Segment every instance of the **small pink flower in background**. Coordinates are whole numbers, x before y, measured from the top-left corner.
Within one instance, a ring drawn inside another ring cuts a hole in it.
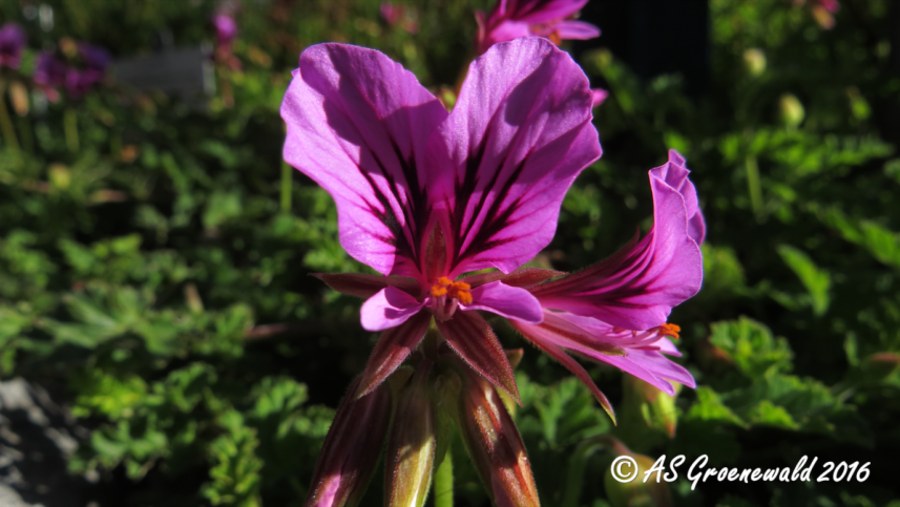
[[[838,0],[817,0],[816,3],[821,8],[830,13],[836,13],[840,9],[840,5]]]
[[[230,46],[237,36],[238,29],[237,24],[234,18],[230,13],[222,11],[214,14],[212,21],[215,31],[217,44],[219,47]]]
[[[794,0],[795,6],[808,6],[811,14],[815,21],[824,29],[830,29],[834,27],[835,23],[835,15],[840,9],[840,4],[838,0]]]
[[[570,19],[582,9],[588,0],[500,0],[495,8],[488,14],[479,11],[476,15],[478,23],[477,50],[480,55],[494,44],[532,35],[546,37],[558,43],[562,40],[585,40],[600,36],[600,29],[589,23]]]
[[[380,13],[382,18],[388,26],[397,27],[409,33],[413,34],[418,32],[418,24],[415,18],[405,6],[392,3],[393,2],[383,2],[380,6]]]
[[[70,65],[67,69],[65,87],[69,97],[80,98],[102,82],[104,78],[111,59],[109,53],[103,48],[82,42],[77,44],[79,65]]]
[[[607,90],[599,88],[591,89],[592,107],[597,107],[605,102],[609,95],[609,93]]]
[[[22,52],[26,44],[26,35],[23,29],[19,25],[12,23],[5,23],[0,29],[0,69],[5,68],[17,69],[20,64]]]
[[[239,59],[233,54],[233,44],[237,37],[238,31],[238,27],[235,15],[237,8],[237,3],[226,2],[215,12],[211,20],[212,25],[215,31],[216,41],[214,52],[214,60],[228,68],[234,70],[240,69],[241,65]]]
[[[59,89],[66,86],[67,80],[68,67],[64,61],[57,56],[55,52],[45,51],[39,54],[34,71],[33,78],[35,85],[44,92],[48,100],[55,103],[60,97]]]

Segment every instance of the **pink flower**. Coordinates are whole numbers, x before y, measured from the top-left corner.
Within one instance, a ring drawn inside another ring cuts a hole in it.
[[[542,39],[528,38],[496,46],[472,64],[453,112],[449,112],[409,72],[377,51],[338,44],[315,45],[301,54],[299,70],[285,96],[281,114],[288,125],[284,159],[325,188],[337,202],[341,243],[350,255],[384,275],[322,275],[323,279],[336,289],[367,297],[361,312],[362,326],[369,331],[384,331],[363,374],[361,394],[369,392],[395,370],[420,343],[433,317],[447,345],[487,380],[517,396],[512,370],[495,335],[479,312],[484,310],[510,319],[536,323],[542,319],[541,305],[528,291],[497,281],[469,283],[465,273],[493,267],[508,274],[532,258],[553,238],[562,198],[577,174],[602,154],[591,118],[591,96],[587,78],[570,56]]]
[[[52,52],[44,51],[39,54],[34,71],[33,78],[35,85],[44,92],[50,102],[58,101],[60,95],[58,89],[66,85],[68,69],[66,63],[59,58]]]
[[[212,21],[216,34],[217,46],[222,47],[230,46],[236,37],[238,30],[237,24],[230,12],[222,11],[214,14]]]
[[[103,48],[82,42],[78,44],[78,56],[80,60],[80,66],[70,65],[67,70],[65,87],[69,96],[77,98],[82,96],[103,81],[110,61],[110,54]]]
[[[418,33],[418,24],[415,18],[405,6],[392,3],[393,2],[383,2],[380,6],[380,13],[382,18],[389,27],[397,27],[411,34]]]
[[[480,312],[489,312],[505,318],[527,338],[587,382],[607,410],[612,409],[581,366],[567,352],[611,364],[671,392],[671,381],[694,385],[691,374],[665,357],[677,353],[669,338],[677,335],[677,326],[665,322],[672,308],[698,291],[703,277],[699,246],[705,227],[683,159],[673,151],[667,164],[650,171],[656,223],[648,235],[591,268],[569,275],[550,270],[516,270],[542,250],[554,235],[562,199],[576,176],[602,153],[591,119],[592,95],[587,78],[569,56],[544,39],[530,37],[496,45],[472,63],[454,109],[450,113],[409,72],[377,51],[339,44],[322,44],[306,49],[280,109],[287,126],[284,159],[319,184],[336,200],[341,244],[351,256],[375,269],[381,275],[333,274],[319,276],[334,289],[366,299],[361,311],[362,326],[369,331],[383,331],[360,379],[358,397],[374,391],[419,345],[433,319],[445,345],[489,383],[518,397],[512,369],[495,334]]]
[[[23,29],[18,25],[14,23],[5,23],[0,29],[0,68],[8,68],[17,69],[20,64],[22,51],[26,43],[26,35]]]
[[[549,38],[557,43],[562,40],[584,40],[600,36],[600,29],[589,23],[569,19],[582,9],[588,0],[500,0],[494,9],[486,16],[482,11],[475,14],[479,27],[477,39],[477,50],[479,54],[484,52],[493,44],[533,35]]]

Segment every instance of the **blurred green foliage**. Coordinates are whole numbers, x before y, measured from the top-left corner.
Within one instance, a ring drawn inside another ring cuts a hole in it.
[[[0,376],[23,376],[50,389],[90,431],[71,464],[72,474],[98,473],[97,498],[103,505],[278,505],[296,503],[304,496],[317,452],[343,389],[364,363],[374,338],[359,328],[358,302],[329,291],[308,273],[363,270],[339,248],[333,204],[325,193],[282,164],[279,104],[299,52],[309,44],[330,39],[377,47],[411,68],[428,87],[453,86],[471,53],[475,11],[487,1],[419,0],[403,4],[419,29],[412,34],[379,18],[376,0],[248,0],[240,6],[235,51],[242,69],[217,68],[217,93],[202,107],[110,85],[79,100],[47,104],[34,89],[29,111],[12,117],[22,150],[0,145]],[[518,374],[523,404],[516,412],[546,505],[605,506],[602,477],[611,458],[606,433],[645,455],[709,454],[713,466],[791,466],[805,453],[832,460],[873,461],[867,483],[707,484],[693,492],[684,481],[672,487],[678,505],[882,505],[894,498],[893,460],[900,450],[900,230],[898,132],[900,73],[891,63],[889,0],[844,0],[832,31],[819,27],[805,10],[785,0],[711,0],[711,75],[704,93],[689,95],[679,74],[641,81],[599,39],[578,57],[594,83],[609,88],[611,97],[595,114],[605,156],[579,178],[566,200],[556,239],[539,261],[565,270],[588,264],[613,251],[651,217],[646,170],[662,162],[670,146],[688,157],[708,224],[704,291],[672,315],[684,329],[680,346],[700,388],[683,390],[677,402],[678,427],[673,439],[652,425],[614,429],[586,390],[548,359],[529,349]],[[149,2],[132,5],[101,0],[53,0],[56,24],[48,31],[25,19],[17,2],[0,3],[0,16],[25,24],[32,49],[69,37],[106,45],[118,59],[149,52],[167,37],[178,47],[212,41],[212,2]],[[459,505],[486,504],[476,477],[461,455],[456,461]],[[617,406],[622,401],[619,372],[594,366],[592,373]],[[5,81],[22,81],[34,63],[30,53],[20,76],[4,74]],[[523,343],[509,329],[498,330],[509,347]],[[77,150],[64,126],[73,117],[78,131]]]

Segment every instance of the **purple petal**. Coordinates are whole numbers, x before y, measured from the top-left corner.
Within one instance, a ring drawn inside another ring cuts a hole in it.
[[[494,333],[486,321],[475,312],[458,311],[452,318],[446,321],[436,321],[439,329],[446,342],[468,366],[492,384],[507,391],[518,403],[520,399],[512,368],[503,349]]]
[[[456,240],[452,247],[454,263],[453,275],[490,267],[509,273],[536,255],[553,237],[562,199],[575,177],[601,154],[597,133],[591,122],[591,94],[586,76],[568,54],[541,38],[526,38],[496,45],[473,62],[454,109],[431,143],[432,168],[445,178],[435,185],[435,208],[446,215],[444,220],[454,229],[447,236]]]
[[[639,349],[628,349],[625,356],[604,356],[601,360],[647,382],[670,395],[676,394],[671,382],[676,382],[692,388],[696,388],[696,383],[692,375],[682,366],[666,358],[659,350]]]
[[[515,2],[510,2],[510,6],[507,12],[507,16],[513,19],[525,21],[532,23],[546,23],[561,20],[574,15],[586,5],[588,0],[522,0]]]
[[[566,40],[587,40],[599,37],[601,32],[599,28],[592,24],[586,22],[574,20],[570,20],[560,22],[554,26],[556,35],[561,39]]]
[[[482,310],[494,313],[510,319],[521,320],[525,322],[538,323],[543,319],[543,310],[538,300],[526,289],[510,286],[499,281],[495,281],[477,287],[472,290],[473,303],[469,305],[461,305],[462,310]]]
[[[364,302],[361,308],[361,326],[368,331],[380,331],[398,326],[420,311],[425,304],[424,300],[420,301],[405,291],[395,287],[388,286],[376,293]]]
[[[357,390],[357,396],[362,397],[372,392],[388,377],[395,371],[418,345],[426,333],[430,320],[430,315],[423,312],[413,317],[402,325],[388,330],[382,333],[371,353],[361,377]]]
[[[672,150],[669,163],[649,171],[654,204],[654,225],[649,234],[640,241],[627,245],[612,256],[582,271],[565,276],[531,289],[545,308],[557,309],[592,317],[617,327],[633,330],[645,330],[664,324],[672,308],[698,292],[702,283],[702,258],[699,244],[704,234],[704,222],[697,203],[694,186],[687,177],[688,172],[680,155]]]
[[[300,71],[291,82],[280,112],[288,126],[283,158],[330,192],[337,205],[341,244],[351,256],[383,274],[415,274],[420,239],[430,214],[424,188],[428,188],[431,168],[420,162],[427,139],[448,114],[440,102],[423,87],[410,72],[378,51],[341,44],[321,44],[305,49],[300,58]]]
[[[565,313],[547,312],[542,323],[535,325],[512,321],[513,327],[534,343],[552,355],[552,349],[568,350],[593,360],[610,364],[671,394],[675,392],[670,382],[676,382],[692,387],[696,385],[692,375],[684,368],[666,357],[663,353],[672,353],[674,347],[668,339],[653,331],[645,332],[636,332],[617,330],[612,326],[599,320]]]

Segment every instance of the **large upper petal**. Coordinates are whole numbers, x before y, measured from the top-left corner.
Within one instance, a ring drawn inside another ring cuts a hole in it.
[[[431,188],[436,211],[442,216],[442,224],[451,229],[448,234],[454,275],[483,268],[494,267],[508,273],[528,261],[550,242],[554,234],[562,199],[575,177],[602,154],[597,133],[591,122],[591,94],[587,78],[571,57],[546,40],[531,37],[494,45],[471,65],[455,107],[430,144],[430,164],[440,177]]]
[[[378,51],[341,44],[320,44],[307,49],[301,54],[299,68],[287,91],[280,112],[288,127],[283,158],[330,193],[337,205],[341,244],[351,256],[383,274],[414,274],[422,232],[430,215],[424,189],[429,185],[429,173],[421,162],[428,137],[448,115],[441,103],[418,83],[414,75]]]
[[[646,330],[664,323],[672,308],[696,294],[701,287],[703,274],[702,257],[699,244],[704,239],[705,227],[697,201],[696,190],[688,178],[688,171],[681,156],[672,150],[667,164],[653,169],[649,173],[654,205],[654,224],[649,234],[639,241],[631,243],[610,257],[586,269],[532,288],[532,292],[546,308],[562,310],[595,318],[614,326],[630,330]]]

